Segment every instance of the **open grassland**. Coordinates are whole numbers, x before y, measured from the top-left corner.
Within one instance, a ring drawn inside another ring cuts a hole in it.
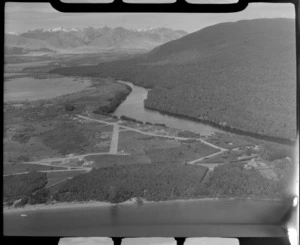
[[[219,150],[195,140],[186,140],[168,139],[160,137],[149,136],[141,134],[137,132],[124,131],[120,133],[119,142],[119,150],[128,153],[135,155],[142,155],[146,156],[151,159],[151,163],[182,163],[196,159],[219,151]]]
[[[121,125],[122,125],[140,130],[144,132],[145,132],[162,135],[175,136],[184,137],[186,136],[180,136],[177,134],[181,132],[179,131],[181,130],[173,128],[169,128],[160,124],[152,124],[148,122],[144,122],[146,123],[133,119],[131,119],[127,117],[121,116],[120,126]],[[121,118],[126,118],[126,120],[125,120]]]
[[[119,151],[123,151],[134,155],[141,155],[145,154],[145,150],[152,148],[168,149],[180,146],[180,144],[177,140],[171,139],[166,139],[153,136],[144,135],[140,133],[136,132],[129,131],[119,132],[119,145],[118,147]]]
[[[173,162],[182,163],[190,161],[215,153],[219,151],[219,149],[216,149],[209,146],[200,142],[187,142],[189,143],[184,142],[180,142],[180,146],[172,148],[167,149],[157,148],[148,148],[145,153],[150,158],[153,163],[171,163]]]
[[[228,149],[233,149],[239,147],[249,146],[253,146],[253,143],[250,142],[246,140],[246,137],[240,136],[235,134],[223,133],[215,132],[215,133],[206,137],[205,140],[211,143],[220,147]]]
[[[227,163],[231,162],[238,161],[238,158],[243,154],[240,152],[225,151],[227,152],[220,153],[220,154],[215,156],[202,159],[199,163]]]
[[[15,163],[19,163],[47,158],[60,155],[58,152],[45,146],[41,140],[35,137],[30,139],[31,140],[27,143],[21,144],[17,142],[12,141],[8,142],[4,142],[4,153],[3,151],[4,159],[4,163],[6,164]]]
[[[89,162],[93,162],[89,165],[87,166],[92,167],[98,169],[105,168],[113,166],[125,165],[138,164],[147,164],[151,163],[151,161],[147,156],[141,155],[93,155],[85,157],[85,160]]]
[[[85,152],[85,148],[89,146],[89,144],[88,140],[85,136],[82,131],[78,130],[75,125],[68,124],[70,125],[64,125],[48,132],[44,136],[43,142],[46,145],[50,148],[58,151],[63,155],[64,155],[76,152],[81,153]]]

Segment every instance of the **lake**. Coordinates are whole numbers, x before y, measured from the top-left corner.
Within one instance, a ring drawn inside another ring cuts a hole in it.
[[[5,81],[4,86],[4,101],[20,101],[27,100],[31,101],[33,100],[48,99],[63,95],[72,93],[77,92],[85,88],[90,85],[89,79],[77,79],[70,77],[52,77],[40,79],[30,77],[26,77],[16,78],[9,80]]]
[[[114,115],[119,117],[123,115],[129,117],[145,122],[164,124],[168,127],[182,130],[186,130],[201,134],[202,135],[207,135],[211,134],[215,132],[221,132],[221,130],[205,124],[187,119],[171,116],[152,110],[144,108],[144,100],[147,98],[148,90],[142,87],[136,86],[129,82],[119,81],[117,82],[123,83],[131,87],[132,91],[127,97],[125,101],[118,107],[114,113]]]
[[[276,201],[261,200],[225,199],[215,200],[204,199],[200,200],[172,201],[165,202],[147,203],[140,205],[133,204],[125,205],[118,205],[98,207],[41,210],[16,213],[10,213],[4,214],[4,235],[21,235],[32,236],[36,235],[49,236],[120,236],[124,235],[129,236],[138,234],[152,236],[164,234],[174,236],[175,234],[180,235],[187,235],[191,236],[193,231],[206,236],[253,236],[268,235],[278,236],[283,235],[282,231],[277,224],[286,213],[289,208],[287,203]],[[20,216],[25,213],[28,216]]]

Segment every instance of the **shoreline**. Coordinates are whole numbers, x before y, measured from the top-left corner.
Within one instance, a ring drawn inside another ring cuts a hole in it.
[[[137,198],[133,198],[125,201],[121,203],[115,203],[117,204],[107,202],[99,201],[89,201],[57,202],[48,204],[44,204],[26,205],[23,207],[16,208],[12,207],[3,207],[3,214],[7,214],[27,212],[37,211],[44,210],[49,211],[49,210],[83,208],[111,207],[116,206],[133,205],[138,206],[142,206],[146,204],[158,204],[179,203],[186,202],[207,201],[230,200],[235,201],[233,200],[239,201],[237,200],[244,201],[254,201],[277,202],[283,202],[287,200],[281,199],[259,198],[234,198],[236,197],[220,198],[216,197],[214,198],[207,198],[185,199],[170,200],[160,201],[147,201],[142,198],[142,204],[137,204]]]
[[[253,132],[243,130],[243,129],[234,128],[227,125],[222,125],[222,124],[208,119],[198,118],[186,115],[178,114],[160,109],[154,108],[150,106],[145,103],[148,98],[148,94],[147,97],[144,102],[144,107],[145,109],[155,111],[160,113],[164,115],[172,116],[178,118],[189,120],[196,122],[202,123],[215,128],[219,130],[223,130],[227,133],[231,133],[244,136],[251,137],[261,140],[277,143],[287,145],[294,145],[296,142],[296,140],[285,138],[276,137],[276,136],[265,135]],[[124,84],[131,87],[131,89],[134,85],[136,87],[140,87],[146,89],[148,92],[153,89],[151,88],[144,87],[137,85],[136,86],[133,82],[114,78],[110,77],[109,78],[114,80],[119,83]]]

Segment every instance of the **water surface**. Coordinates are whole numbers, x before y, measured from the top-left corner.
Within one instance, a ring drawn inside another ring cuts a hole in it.
[[[72,93],[77,92],[85,88],[90,85],[90,81],[87,79],[80,79],[80,80],[70,77],[59,77],[55,76],[57,77],[39,79],[30,77],[26,77],[16,78],[9,80],[4,83],[4,101],[22,101],[26,100],[30,101],[44,99],[48,99],[63,95]]]
[[[237,234],[239,229],[246,227],[244,236],[251,235],[251,226],[260,228],[256,230],[257,234],[267,232],[270,226],[276,226],[286,213],[289,207],[287,203],[276,201],[241,199],[236,200],[232,199],[211,200],[204,199],[200,200],[195,200],[149,203],[140,205],[134,204],[97,207],[60,209],[31,211],[26,212],[26,217],[21,216],[22,213],[10,213],[4,214],[4,235],[44,235],[49,236],[53,235],[76,236],[108,236],[114,232],[123,231],[128,232],[125,236],[129,236],[129,232],[132,232],[132,228],[145,230],[149,234],[157,235],[161,226],[163,227],[172,226],[173,237],[177,229],[178,232],[189,232],[191,228],[201,225],[204,233],[216,236],[225,233],[230,237],[230,231],[233,236]],[[212,229],[213,226],[219,227],[216,230]]]
[[[202,135],[207,135],[211,134],[215,132],[220,132],[221,130],[199,122],[194,121],[187,119],[171,116],[152,110],[144,108],[144,101],[147,97],[149,90],[139,86],[134,85],[130,82],[118,81],[127,85],[128,85],[132,88],[132,92],[128,96],[124,102],[117,108],[113,114],[119,117],[123,115],[129,117],[145,122],[164,124],[168,127],[182,130],[186,130],[201,134]]]

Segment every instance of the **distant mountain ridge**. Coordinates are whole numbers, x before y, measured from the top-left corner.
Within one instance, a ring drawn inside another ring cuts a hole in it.
[[[58,28],[44,29],[38,29],[29,31],[22,33],[5,33],[5,47],[17,47],[26,49],[41,48],[46,48],[55,50],[66,49],[73,49],[87,47],[94,47],[98,49],[119,51],[126,50],[149,50],[164,43],[177,39],[187,34],[187,32],[180,30],[174,30],[166,28],[156,28],[134,29],[126,29],[122,27],[113,28],[107,27],[98,28],[92,27],[76,28],[72,28],[56,27]]]

